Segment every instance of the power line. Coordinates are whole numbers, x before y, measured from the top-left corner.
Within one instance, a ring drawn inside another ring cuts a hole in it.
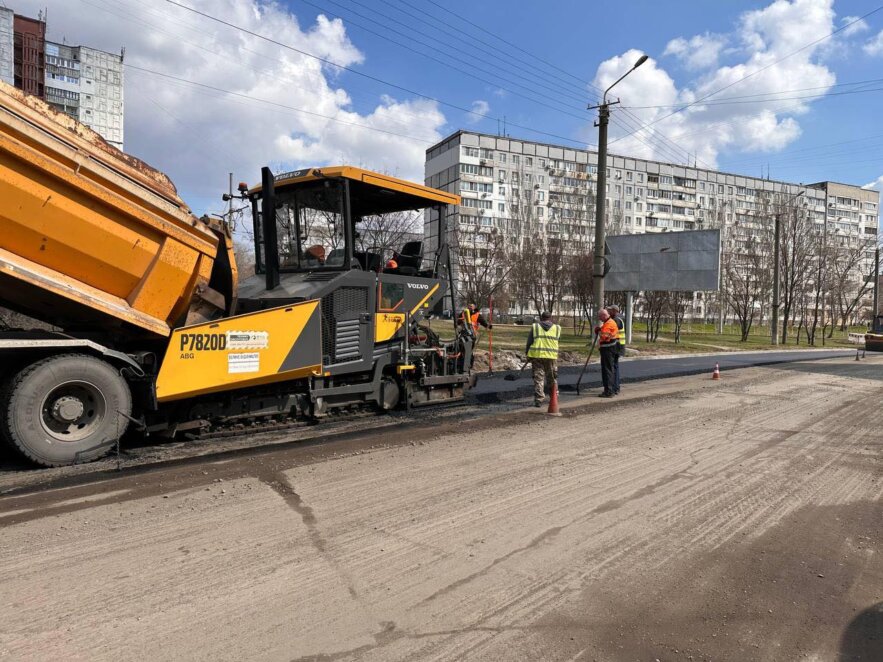
[[[864,85],[883,82],[883,78],[845,83],[840,83],[828,85],[793,89],[744,95],[740,95],[721,98],[707,104],[701,105],[713,105],[732,100],[750,99],[782,94],[802,92],[821,89],[826,90],[839,87],[847,87]],[[683,104],[672,104],[668,105],[638,106],[628,106],[628,108],[635,109],[657,109],[676,108]],[[770,99],[762,99],[759,101],[773,101],[784,100],[779,98],[774,98]],[[812,96],[822,96],[820,95],[809,95]]]
[[[489,85],[496,86],[509,93],[568,116],[578,119],[584,119],[582,115],[577,115],[563,108],[559,107],[504,86],[500,86],[497,82],[481,77],[470,71],[445,62],[434,56],[423,52],[392,38],[387,34],[381,33],[355,21],[339,15],[328,9],[309,0],[301,0],[302,3],[312,7],[332,17],[347,21],[350,25],[358,28],[411,52],[438,63],[445,67]],[[351,9],[347,8],[349,12],[378,25],[390,32],[401,35],[399,31]],[[445,54],[450,58],[473,67],[479,71],[488,72],[486,70],[458,57]],[[523,89],[530,90],[524,86],[508,79],[503,78],[507,83]],[[326,0],[335,4],[339,4],[331,0]]]
[[[820,99],[832,97],[883,91],[883,87],[827,93],[812,95],[808,95],[789,97],[780,97],[768,99],[763,99],[723,101],[713,101],[702,105],[708,107],[716,106],[735,105],[766,103],[778,101],[784,101],[814,99]],[[656,108],[660,109],[678,107],[673,105],[668,106],[629,106],[630,109],[639,109]]]
[[[343,120],[330,116],[264,99],[214,86],[186,79],[166,73],[128,64],[127,68],[208,90],[229,95],[250,101],[257,102],[323,119],[344,125],[356,127],[407,139],[425,144],[427,142],[435,142],[437,138],[421,138],[359,123]]]
[[[500,118],[477,112],[459,105],[431,96],[367,73],[300,49],[288,44],[271,38],[192,7],[183,4],[174,0],[165,0],[165,2],[213,21],[272,44],[314,59],[330,66],[355,75],[407,93],[469,114],[498,122],[504,121]],[[568,142],[584,145],[584,141],[580,141],[553,133],[539,130],[532,127],[507,121],[509,125],[529,131],[538,135],[544,135]]]
[[[431,4],[483,33],[544,64],[552,69],[556,70],[583,84],[599,93],[602,91],[590,82],[573,74],[505,39],[493,32],[466,18],[460,14],[449,9],[431,0],[426,0]],[[689,153],[659,131],[655,132],[647,136],[648,140],[656,141],[656,145],[651,145],[642,139],[638,140],[650,148],[655,152],[667,154],[670,159],[674,153],[673,161],[685,163],[689,161]],[[626,109],[625,114],[632,118],[630,126],[643,121]],[[624,119],[618,119],[611,118],[614,123],[621,126],[625,123]],[[560,76],[554,75],[559,80],[565,81]],[[518,61],[527,62],[521,58],[517,58]],[[402,0],[398,0],[404,4],[409,4]],[[628,132],[629,127],[622,127]],[[432,16],[428,13],[418,10],[427,15]],[[536,66],[537,71],[543,71]],[[683,155],[678,154],[683,151]],[[631,133],[635,133],[634,129]]]
[[[793,51],[769,64],[746,75],[741,78],[718,89],[696,100],[677,109],[672,112],[641,127],[641,129],[645,129],[687,109],[698,104],[707,99],[729,88],[779,64],[785,60],[825,40],[876,13],[883,9],[883,4],[875,9],[853,20],[828,34],[805,45]],[[629,136],[624,136],[611,141],[612,144]]]
[[[230,57],[222,53],[188,40],[179,33],[169,31],[130,12],[119,13],[117,5],[112,9],[102,5],[95,4],[90,0],[79,0],[84,3],[123,19],[136,22],[159,32],[170,36],[180,41],[232,64],[257,73],[267,74],[277,80],[286,80],[296,84],[302,84],[303,81],[282,75],[275,71],[268,69],[263,69],[247,64],[240,59]],[[239,44],[237,48],[243,51],[264,59],[284,64],[285,62],[277,58],[272,58]],[[326,79],[315,72],[308,70],[307,75],[312,82],[326,84]],[[398,115],[404,118],[417,118],[418,114],[408,111],[399,111]],[[410,126],[397,118],[390,118],[391,122],[397,125],[410,128]],[[191,25],[182,22],[179,24],[192,29],[196,29]],[[104,0],[96,0],[100,3]]]

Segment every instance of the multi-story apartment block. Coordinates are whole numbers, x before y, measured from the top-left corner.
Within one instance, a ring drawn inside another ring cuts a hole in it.
[[[0,7],[0,80],[10,85],[14,85],[14,12],[4,7]]]
[[[46,66],[45,99],[53,106],[90,127],[115,146],[122,149],[124,136],[123,57],[83,46],[69,46],[46,41]]]
[[[111,54],[85,46],[71,46],[45,40],[46,23],[42,15],[35,19],[17,15],[11,10],[0,7],[0,79],[28,93],[44,99],[59,111],[67,114],[92,128],[114,146],[123,149],[124,132],[123,55]]]
[[[609,154],[607,189],[608,234],[663,232],[721,227],[734,249],[800,193],[800,205],[822,233],[841,243],[877,237],[879,224],[880,192],[845,184],[822,182],[808,185],[783,182],[682,165]],[[597,152],[460,130],[426,151],[425,184],[462,195],[462,204],[448,221],[449,230],[474,235],[501,233],[512,243],[534,236],[557,237],[577,247],[594,239],[594,203],[597,192]],[[429,243],[436,234],[435,217],[427,216],[425,234]],[[870,274],[872,249],[858,267],[864,275]],[[693,311],[698,316],[706,314],[699,296]]]

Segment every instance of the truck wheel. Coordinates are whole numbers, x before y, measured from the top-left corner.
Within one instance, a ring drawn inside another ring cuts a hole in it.
[[[125,380],[116,368],[104,361],[88,355],[65,354],[49,357],[28,366],[9,379],[0,395],[0,436],[11,446],[33,462],[46,467],[59,466],[94,460],[108,453],[125,430],[132,407],[131,393]]]

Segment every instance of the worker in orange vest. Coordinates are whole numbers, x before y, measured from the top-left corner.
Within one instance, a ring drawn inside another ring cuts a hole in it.
[[[480,326],[482,326],[487,329],[492,329],[493,325],[489,323],[477,309],[475,303],[470,303],[460,316],[459,321],[460,323],[465,325],[467,330],[471,330],[473,334],[477,334]]]
[[[596,327],[600,352],[603,390],[599,397],[611,398],[615,395],[615,371],[614,361],[618,357],[619,347],[619,331],[618,326],[607,310],[601,307],[599,314],[600,326]]]

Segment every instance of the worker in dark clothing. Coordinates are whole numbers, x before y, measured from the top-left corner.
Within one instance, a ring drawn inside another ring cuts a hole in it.
[[[614,396],[613,388],[614,382],[614,359],[618,352],[618,327],[606,309],[601,308],[599,312],[599,319],[601,323],[597,330],[600,354],[603,390],[599,397],[609,398]]]
[[[546,385],[557,381],[557,361],[559,350],[559,341],[561,333],[561,327],[553,322],[551,314],[543,311],[540,316],[540,322],[532,324],[526,343],[526,354],[531,363],[535,393],[534,406],[540,407],[545,398]]]
[[[620,358],[625,355],[625,324],[619,309],[616,305],[607,306],[607,311],[616,324],[618,329],[618,342],[617,351],[613,358],[614,368],[613,391],[614,395],[618,395],[620,391]]]

